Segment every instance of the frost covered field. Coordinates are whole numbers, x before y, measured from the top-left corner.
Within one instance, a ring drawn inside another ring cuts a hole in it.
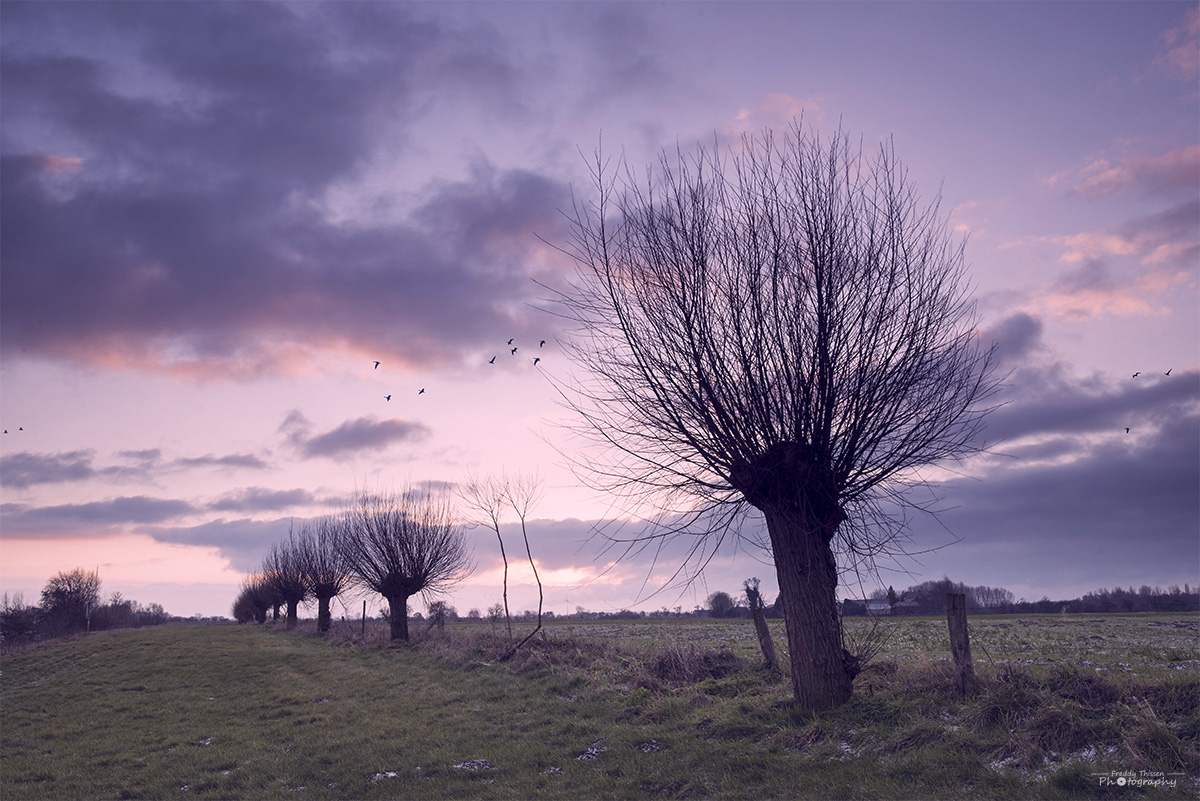
[[[1181,671],[1200,678],[1200,616],[1193,614],[1111,614],[1103,615],[981,615],[968,618],[974,660],[977,667],[1006,664],[1032,666],[1072,665],[1087,670],[1149,676],[1165,671]],[[646,648],[655,648],[667,642],[684,642],[714,648],[727,648],[750,659],[758,653],[758,644],[750,620],[650,620],[640,621],[555,622],[550,630]],[[887,618],[846,618],[851,639],[876,626],[885,643],[878,658],[905,661],[925,661],[950,657],[946,620],[935,617]],[[777,647],[787,647],[782,620],[770,620]]]

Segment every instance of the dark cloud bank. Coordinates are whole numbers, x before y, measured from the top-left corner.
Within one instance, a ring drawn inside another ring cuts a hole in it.
[[[429,86],[457,86],[462,100],[503,104],[520,72],[498,62],[485,71],[494,78],[464,99],[469,82],[456,79],[497,57],[475,31],[447,28],[397,4],[287,6],[275,4],[6,4],[2,85],[6,117],[0,190],[5,219],[0,241],[5,263],[0,323],[4,352],[88,361],[121,361],[153,369],[169,346],[195,360],[243,364],[243,370],[272,371],[272,342],[354,346],[416,363],[454,363],[470,347],[500,331],[521,333],[514,311],[534,293],[528,256],[538,234],[556,236],[568,198],[565,186],[536,173],[478,165],[467,181],[397,188],[397,193],[421,191],[414,211],[386,222],[333,222],[326,211],[330,191],[368,175],[380,150],[404,152],[408,131],[436,99]]]

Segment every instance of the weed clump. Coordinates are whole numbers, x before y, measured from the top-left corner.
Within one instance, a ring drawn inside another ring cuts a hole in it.
[[[1121,690],[1095,673],[1088,673],[1081,671],[1074,665],[1058,665],[1053,668],[1045,684],[1046,688],[1057,695],[1075,702],[1091,709],[1109,709],[1121,697]]]
[[[715,650],[690,643],[686,644],[670,643],[646,660],[643,666],[639,684],[653,689],[656,684],[674,685],[693,684],[708,679],[720,679],[743,668],[743,660],[727,649]]]

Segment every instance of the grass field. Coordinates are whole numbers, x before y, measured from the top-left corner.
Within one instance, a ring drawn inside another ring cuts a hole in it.
[[[813,715],[790,707],[788,683],[761,670],[750,621],[556,622],[509,663],[496,662],[501,646],[486,624],[458,624],[406,646],[389,646],[376,628],[363,641],[349,624],[326,639],[252,626],[173,626],[97,634],[4,659],[0,665],[0,799],[87,798],[754,798],[1195,798],[1200,790],[1200,622],[1195,615],[971,618],[980,693],[966,700],[953,693],[944,620],[916,619],[897,622],[876,664],[856,680],[854,700],[837,710]]]

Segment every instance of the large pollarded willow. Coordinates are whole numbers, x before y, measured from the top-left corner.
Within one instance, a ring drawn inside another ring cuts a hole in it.
[[[977,343],[961,242],[954,241],[935,203],[922,206],[889,143],[873,159],[864,156],[841,130],[827,141],[796,126],[778,143],[771,133],[744,138],[738,151],[724,154],[717,146],[662,159],[642,180],[597,158],[595,201],[575,204],[570,252],[578,264],[578,279],[564,298],[567,316],[579,324],[572,351],[590,377],[567,396],[582,420],[581,430],[610,449],[606,459],[590,453],[585,466],[598,484],[677,510],[684,501],[696,517],[731,522],[746,503],[758,508],[765,519],[785,614],[795,696],[805,708],[831,707],[849,698],[855,667],[843,648],[836,606],[837,556],[868,557],[885,549],[895,530],[844,522],[898,489],[916,467],[972,453],[992,389],[991,350]]]

